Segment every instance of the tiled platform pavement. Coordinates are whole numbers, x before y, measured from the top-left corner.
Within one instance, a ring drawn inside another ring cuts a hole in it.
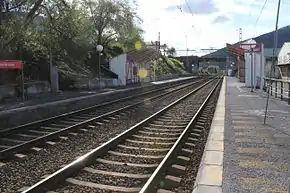
[[[271,99],[269,105],[269,116],[267,120],[267,124],[263,124],[264,112],[266,100],[255,92],[251,94],[250,89],[244,88],[242,83],[238,83],[236,78],[228,77],[227,84],[226,105],[224,146],[225,144],[224,155],[224,166],[222,192],[225,193],[288,193],[290,178],[290,107],[285,103]]]
[[[193,193],[290,193],[289,184],[290,186],[290,107],[284,102],[274,99],[270,99],[267,123],[263,124],[266,100],[265,95],[256,91],[251,93],[249,88],[245,88],[243,83],[239,83],[237,79],[233,77],[226,77],[223,85],[208,139],[207,143],[194,187]]]

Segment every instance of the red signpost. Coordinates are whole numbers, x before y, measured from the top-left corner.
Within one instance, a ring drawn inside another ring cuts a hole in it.
[[[17,69],[15,70],[20,69],[21,71],[21,83],[22,97],[23,102],[25,98],[24,97],[24,77],[23,66],[23,62],[19,60],[0,60],[0,69]]]
[[[242,48],[243,49],[245,53],[261,53],[262,51],[262,44],[258,43],[243,43],[245,44],[240,44],[240,48]]]
[[[22,69],[23,63],[22,65],[22,61],[16,60],[0,60],[0,69]]]

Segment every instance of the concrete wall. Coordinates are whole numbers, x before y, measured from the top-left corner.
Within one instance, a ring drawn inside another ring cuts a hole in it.
[[[38,82],[33,82],[25,83],[25,95],[28,97],[42,93],[49,92],[49,83],[46,81],[36,81]],[[18,96],[21,96],[21,86],[18,84],[12,84],[10,85],[1,85],[0,88],[0,102],[4,100],[8,100],[8,102],[10,98],[14,98]]]
[[[123,84],[120,79],[101,79],[101,81],[100,82],[98,78],[90,78],[92,79],[86,78],[88,79],[83,79],[76,81],[76,83],[74,85],[75,88],[80,89],[97,89],[99,88],[99,84],[101,84],[101,88],[112,87],[122,86]],[[176,74],[177,75],[170,75],[156,76],[155,80],[154,81],[154,77],[151,77],[147,76],[143,78],[140,78],[140,82],[144,82],[157,81],[172,79],[177,78],[180,76]]]
[[[100,81],[99,78],[85,78],[87,79],[83,79],[76,81],[76,83],[74,85],[75,88],[82,89],[96,89],[100,87],[101,85],[101,88],[112,87],[113,87],[117,86],[122,85],[120,80],[118,79],[112,79],[106,78],[108,79],[102,78]]]
[[[125,69],[127,57],[126,54],[121,54],[123,55],[120,55],[110,60],[110,70],[115,73],[118,74],[120,83],[122,85],[126,85],[126,73]]]
[[[157,81],[165,80],[177,78],[180,76],[178,75],[165,75],[161,76],[157,76],[155,79]]]

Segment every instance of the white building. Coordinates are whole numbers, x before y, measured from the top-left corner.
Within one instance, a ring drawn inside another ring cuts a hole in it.
[[[277,64],[279,68],[281,74],[281,78],[284,79],[290,79],[290,42],[285,42],[282,47],[278,55],[278,64]]]
[[[146,47],[139,50],[134,50],[130,52],[120,55],[110,60],[110,70],[117,74],[118,74],[120,84],[122,85],[126,85],[143,81],[144,82],[149,82],[151,78],[151,74],[152,74],[150,66],[151,66],[152,60],[156,58],[158,53],[155,48],[150,47]]]

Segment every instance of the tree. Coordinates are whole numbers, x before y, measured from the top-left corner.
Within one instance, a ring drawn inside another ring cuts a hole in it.
[[[25,61],[25,75],[31,79],[39,79],[48,80],[48,71],[50,51],[52,52],[52,57],[53,65],[58,67],[61,73],[62,80],[67,77],[75,79],[76,77],[89,76],[93,76],[97,69],[96,65],[97,61],[95,46],[101,43],[104,47],[102,60],[108,59],[124,52],[135,48],[135,43],[139,41],[143,42],[142,36],[143,32],[139,24],[142,22],[135,11],[135,3],[130,3],[126,0],[101,0],[97,1],[93,0],[75,0],[71,1],[65,0],[0,0],[0,59],[20,59]]]
[[[111,42],[113,42],[126,37],[129,33],[134,31],[131,29],[135,28],[135,20],[140,21],[137,15],[127,1],[123,0],[116,1],[106,0],[93,1],[91,0],[84,0],[84,6],[90,10],[90,15],[92,23],[93,23],[92,36],[95,44],[107,45]],[[139,32],[137,30],[134,32]]]
[[[171,57],[175,57],[177,53],[176,54],[176,49],[173,47],[169,48],[166,50],[167,55]]]
[[[166,44],[164,44],[159,47],[163,50],[164,56],[166,54],[168,47],[168,45]]]

